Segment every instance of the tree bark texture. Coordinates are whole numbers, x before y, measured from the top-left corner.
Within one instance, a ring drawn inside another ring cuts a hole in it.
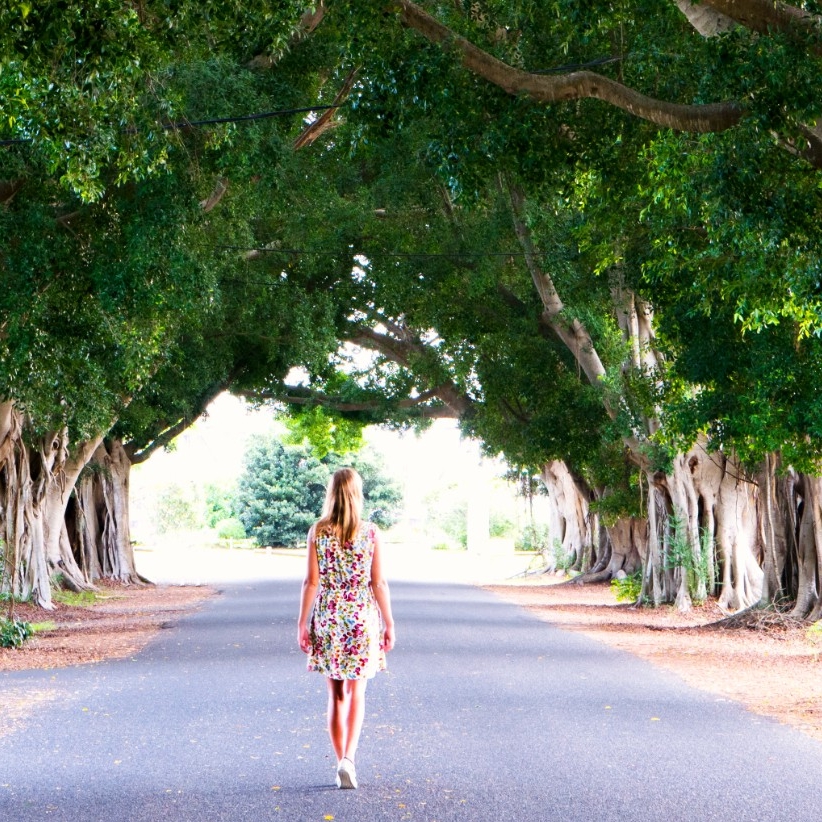
[[[130,537],[129,510],[129,484],[131,463],[121,441],[114,439],[99,443],[78,483],[67,516],[67,530],[74,554],[86,578],[92,583],[100,579],[112,579],[129,584],[139,583],[143,581],[136,569],[133,548]]]
[[[581,566],[580,570],[588,570],[590,563],[596,560],[598,549],[598,518],[590,510],[591,492],[580,482],[576,480],[564,462],[555,459],[542,467],[542,479],[547,491],[549,507],[548,536],[549,546],[546,558],[546,571],[556,570],[559,564]]]
[[[13,597],[22,600],[30,599],[43,608],[52,608],[50,577],[53,572],[60,571],[70,583],[81,583],[70,562],[64,568],[60,560],[59,530],[61,494],[65,486],[66,432],[56,432],[42,438],[26,437],[26,418],[11,401],[0,404],[0,530],[5,556],[2,590],[12,593]]]
[[[409,0],[395,0],[404,24],[432,42],[442,45],[457,54],[465,68],[512,95],[523,95],[540,102],[549,103],[592,98],[601,100],[641,118],[666,128],[696,132],[715,132],[734,127],[741,118],[744,109],[735,101],[698,105],[679,104],[652,98],[607,77],[588,71],[575,71],[552,77],[520,70],[505,63],[454,32]]]
[[[29,600],[46,609],[52,608],[51,588],[52,578],[59,576],[60,585],[75,591],[92,590],[94,580],[104,577],[130,582],[137,581],[128,527],[128,471],[130,465],[121,444],[117,443],[111,455],[102,444],[102,436],[69,448],[67,432],[61,431],[39,438],[27,434],[30,430],[25,417],[10,401],[0,404],[0,537],[3,554],[1,591],[12,593],[16,600]],[[95,553],[78,551],[77,527],[82,510],[76,503],[75,487],[85,466],[95,454],[104,467],[96,475],[106,475],[108,486],[104,495],[108,503],[107,516],[95,519],[94,527],[99,527],[99,538],[93,542]]]

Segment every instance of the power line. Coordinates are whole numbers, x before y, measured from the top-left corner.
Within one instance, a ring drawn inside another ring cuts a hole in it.
[[[210,125],[238,122],[245,122],[303,113],[335,109],[345,106],[344,102],[339,104],[321,105],[303,108],[288,109],[217,118],[211,118],[195,121],[184,120],[171,123],[160,124],[160,128],[167,131],[174,131]],[[585,63],[571,63],[545,69],[534,69],[528,71],[532,74],[557,74],[619,62],[624,59],[622,55],[611,57],[601,57]],[[0,139],[0,146],[8,146],[29,143],[33,142],[34,138]],[[122,133],[131,134],[139,133],[139,129],[135,127],[122,129]]]
[[[374,252],[356,251],[348,249],[355,255],[369,258],[381,256],[407,258],[496,257],[524,257],[527,253],[523,251],[485,251],[421,252],[378,251]],[[218,245],[214,247],[219,249],[272,254],[326,256],[339,256],[340,252],[331,250],[301,249],[289,249],[227,245]]]
[[[212,118],[193,121],[186,120],[169,123],[159,124],[162,129],[168,131],[175,131],[215,124],[220,124],[236,122],[246,122],[296,114],[300,114],[339,108],[346,104],[321,105],[301,108],[296,108],[217,118]],[[33,138],[12,139],[0,140],[0,146],[6,146],[33,142]],[[122,133],[131,134],[138,133],[139,129],[135,127],[122,129]]]
[[[528,73],[535,74],[560,74],[609,64],[622,61],[625,56],[632,56],[630,55],[623,56],[603,57],[587,62],[581,63],[570,63],[546,69],[531,69]]]

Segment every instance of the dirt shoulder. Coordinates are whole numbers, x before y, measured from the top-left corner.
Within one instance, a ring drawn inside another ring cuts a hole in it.
[[[715,625],[724,616],[715,605],[702,606],[685,615],[679,614],[674,608],[638,609],[629,604],[618,604],[608,585],[583,586],[542,582],[485,586],[503,598],[525,607],[543,620],[584,634],[647,660],[678,675],[689,684],[722,697],[741,702],[751,710],[794,726],[822,740],[822,635],[784,620],[752,620],[749,627],[719,628]]]
[[[165,585],[129,586],[107,584],[100,587],[95,603],[88,605],[57,604],[52,612],[24,604],[18,604],[15,609],[16,618],[33,623],[53,623],[53,628],[39,631],[19,649],[0,648],[0,672],[40,668],[55,668],[129,657],[141,649],[162,629],[169,626],[216,594],[216,589],[204,586],[169,586]],[[6,616],[6,607],[2,608],[2,615]]]

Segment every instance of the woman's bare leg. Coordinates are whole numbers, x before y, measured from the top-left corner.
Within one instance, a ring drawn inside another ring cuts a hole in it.
[[[354,761],[363,724],[365,708],[365,695],[367,680],[336,680],[328,678],[328,729],[331,743],[338,760],[345,758]]]
[[[365,711],[365,696],[367,680],[362,679],[358,680],[348,680],[345,684],[348,695],[348,708],[345,726],[345,740],[343,756],[353,762],[355,757],[363,724]]]
[[[344,686],[344,681],[328,678],[328,706],[327,713],[329,737],[338,761],[342,759],[345,754],[346,728],[348,712],[348,702]]]

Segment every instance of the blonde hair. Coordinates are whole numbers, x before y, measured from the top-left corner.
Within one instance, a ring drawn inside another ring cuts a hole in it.
[[[362,480],[357,471],[351,468],[341,468],[333,474],[327,490],[322,515],[316,526],[316,531],[330,530],[335,534],[342,545],[354,541],[360,528],[363,501]]]

